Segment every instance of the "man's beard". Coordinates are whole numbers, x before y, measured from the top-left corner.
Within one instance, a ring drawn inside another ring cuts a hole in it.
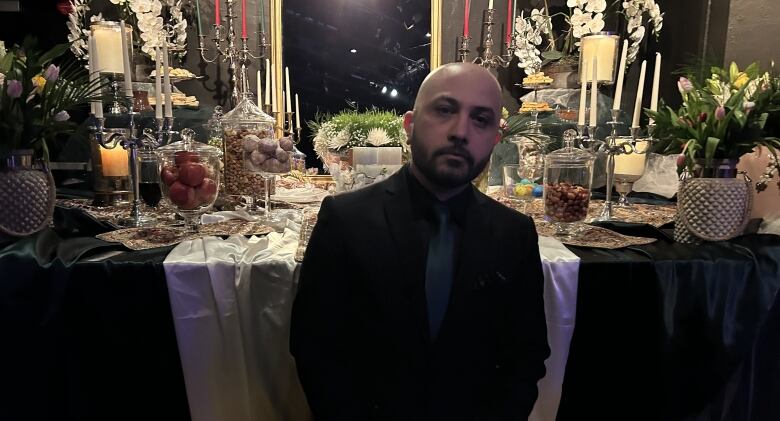
[[[433,151],[427,150],[420,140],[416,138],[414,133],[412,133],[411,146],[411,157],[415,167],[433,184],[439,187],[447,189],[461,187],[467,184],[477,177],[485,168],[489,164],[490,155],[480,161],[475,163],[474,159],[470,152],[464,148],[454,144],[450,146]],[[460,157],[463,159],[457,167],[444,163],[446,168],[442,169],[436,163],[437,158],[445,154],[452,154]]]

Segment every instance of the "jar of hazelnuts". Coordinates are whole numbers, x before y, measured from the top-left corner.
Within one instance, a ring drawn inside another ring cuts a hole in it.
[[[587,151],[574,147],[570,141],[566,146],[547,155],[545,160],[543,181],[544,185],[543,192],[544,214],[545,220],[557,223],[572,223],[582,221],[586,218],[591,194],[591,187],[593,176],[593,166],[595,159],[595,155]]]
[[[258,162],[264,149],[256,153],[255,161],[250,161],[251,153],[258,149],[261,144],[268,148],[272,145],[275,152],[279,142],[275,137],[274,130],[275,120],[258,107],[251,96],[247,94],[237,105],[234,109],[224,115],[221,122],[223,130],[225,173],[224,187],[227,194],[253,196],[259,194],[264,184],[262,176],[254,167],[253,162]],[[266,158],[268,165],[275,164],[278,159],[271,161]],[[247,155],[246,151],[250,146],[255,148]]]

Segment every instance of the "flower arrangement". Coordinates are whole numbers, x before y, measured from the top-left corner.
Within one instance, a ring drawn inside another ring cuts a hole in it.
[[[734,62],[728,68],[712,67],[709,76],[702,81],[690,74],[686,77],[680,77],[677,83],[682,99],[682,106],[677,111],[667,106],[659,108],[657,112],[647,111],[648,115],[654,119],[656,124],[655,136],[661,140],[656,149],[666,154],[680,154],[678,164],[680,172],[686,167],[691,171],[698,160],[704,160],[704,167],[712,167],[714,159],[738,159],[758,146],[766,147],[775,158],[770,163],[769,175],[779,169],[776,158],[780,140],[776,136],[777,124],[780,117],[780,77],[760,70],[756,62],[741,71]]]
[[[140,49],[155,60],[154,47],[162,47],[166,34],[170,35],[169,47],[182,56],[186,53],[187,21],[184,17],[182,10],[182,0],[109,0],[115,6],[120,17],[135,28],[136,34],[135,39],[139,40]],[[71,44],[71,51],[79,58],[87,59],[87,42],[89,31],[87,20],[91,0],[71,0],[71,7],[67,24],[69,31],[68,40]],[[89,16],[89,23],[103,20],[102,14]]]
[[[403,119],[390,111],[371,110],[366,112],[359,112],[355,110],[345,110],[331,117],[326,116],[322,117],[318,116],[317,121],[309,122],[309,126],[315,134],[313,139],[314,149],[320,159],[325,161],[329,150],[340,150],[362,146],[400,146],[406,150],[406,136],[403,126]]]
[[[48,161],[48,151],[47,142],[53,140],[57,135],[72,132],[77,125],[70,120],[70,111],[92,100],[99,99],[103,85],[98,81],[90,82],[85,70],[72,61],[59,67],[51,62],[67,51],[69,45],[63,44],[45,52],[37,51],[35,39],[27,38],[21,46],[15,46],[7,51],[4,44],[0,41],[0,156],[5,157],[14,149],[35,149],[39,155]]]
[[[522,12],[515,20],[515,40],[518,47],[514,53],[519,59],[518,66],[528,74],[536,73],[547,63],[560,60],[575,63],[579,47],[579,39],[586,35],[602,31],[605,26],[605,17],[612,12],[627,19],[627,32],[631,42],[627,54],[627,65],[635,61],[648,24],[652,25],[652,32],[657,38],[663,26],[663,14],[655,0],[617,0],[608,5],[606,0],[567,0],[568,13],[556,13],[551,15],[546,1],[543,9],[533,9],[527,18]],[[565,30],[557,32],[552,24],[561,20],[568,26]]]

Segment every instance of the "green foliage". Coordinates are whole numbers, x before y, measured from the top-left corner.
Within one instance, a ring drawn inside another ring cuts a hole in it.
[[[59,45],[45,52],[37,49],[36,40],[28,37],[21,46],[14,46],[0,58],[0,72],[4,77],[4,81],[0,87],[0,157],[5,156],[13,149],[34,149],[37,155],[48,160],[47,142],[54,141],[57,135],[72,133],[77,124],[65,118],[67,111],[72,111],[92,100],[100,99],[103,86],[99,80],[90,83],[86,70],[80,67],[72,60],[67,60],[58,67],[58,77],[49,76],[50,81],[43,78],[48,67],[68,50],[68,44]],[[17,82],[21,84],[21,93],[16,97],[10,95],[9,87]]]
[[[654,119],[656,124],[655,137],[661,139],[654,149],[658,152],[666,154],[684,154],[686,166],[691,169],[696,160],[703,159],[706,166],[711,166],[713,159],[737,159],[757,146],[764,146],[774,153],[776,148],[780,147],[780,140],[773,128],[780,113],[780,78],[768,72],[762,73],[756,62],[741,71],[734,62],[727,68],[711,67],[709,77],[703,79],[692,74],[679,78],[678,87],[683,99],[683,105],[677,110],[662,104],[657,112],[647,111],[648,115]]]

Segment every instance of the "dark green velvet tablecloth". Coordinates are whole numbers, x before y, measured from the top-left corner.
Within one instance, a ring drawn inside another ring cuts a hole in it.
[[[620,250],[572,249],[581,259],[576,320],[558,416],[558,420],[780,420],[780,332],[780,310],[775,298],[780,287],[780,236],[751,234],[727,242],[687,246],[670,242],[665,234],[648,226],[612,224],[612,228],[627,234],[657,235],[658,243]],[[170,248],[133,252],[91,237],[111,228],[73,210],[57,209],[56,227],[16,241],[0,243],[0,385],[0,420],[85,420],[150,419],[187,420],[189,414],[162,263]],[[89,260],[110,250],[126,250],[123,254],[96,261]]]

